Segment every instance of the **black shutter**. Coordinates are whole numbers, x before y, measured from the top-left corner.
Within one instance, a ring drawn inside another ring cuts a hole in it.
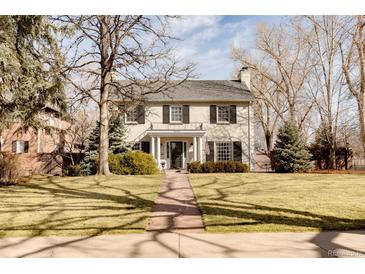
[[[164,124],[168,124],[169,122],[169,105],[163,105],[163,122]]]
[[[145,107],[142,105],[138,105],[137,108],[138,117],[137,120],[138,124],[145,124]]]
[[[236,161],[242,162],[242,143],[238,141],[234,141],[236,142],[233,142],[233,160]]]
[[[122,119],[120,119],[124,122],[122,123],[126,122],[126,109],[125,105],[119,105],[119,112],[121,113],[122,117]]]
[[[150,142],[148,141],[144,141],[142,142],[141,143],[141,150],[146,153],[150,153]]]
[[[209,154],[206,154],[206,161],[209,161],[214,162],[214,142],[212,141],[208,141],[209,150]]]
[[[189,124],[189,105],[183,105],[183,123],[185,124]]]
[[[212,124],[216,124],[217,122],[217,110],[216,112],[217,106],[215,105],[210,105],[210,123]]]
[[[24,153],[28,153],[29,149],[29,141],[24,141]]]
[[[12,141],[12,152],[16,153],[17,151],[17,141]]]
[[[230,123],[233,124],[237,123],[237,114],[236,105],[231,105],[230,108]]]

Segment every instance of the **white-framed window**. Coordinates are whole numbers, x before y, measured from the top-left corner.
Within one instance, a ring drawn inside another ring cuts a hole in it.
[[[220,123],[229,123],[230,121],[230,107],[227,105],[220,105],[222,106],[217,106],[217,122]]]
[[[135,143],[132,147],[132,150],[141,150],[141,142],[139,142]]]
[[[174,105],[170,106],[170,122],[173,123],[182,123],[183,121],[183,107],[180,105]]]
[[[29,141],[17,140],[13,141],[12,142],[12,152],[15,153],[28,153],[29,149]]]
[[[138,112],[136,107],[133,108],[127,111],[126,116],[126,122],[129,123],[137,123],[138,119]]]
[[[216,161],[225,161],[232,160],[232,150],[233,152],[232,146],[232,142],[217,142],[216,145]]]

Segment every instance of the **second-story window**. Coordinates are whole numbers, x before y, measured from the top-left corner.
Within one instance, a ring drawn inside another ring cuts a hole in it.
[[[217,122],[220,123],[229,123],[230,121],[230,110],[229,106],[218,106],[217,109]]]
[[[170,109],[170,122],[175,123],[182,123],[183,121],[183,110],[182,106],[171,106]]]
[[[133,108],[129,110],[128,110],[126,114],[126,122],[129,123],[137,123],[138,121],[138,113],[137,108]]]

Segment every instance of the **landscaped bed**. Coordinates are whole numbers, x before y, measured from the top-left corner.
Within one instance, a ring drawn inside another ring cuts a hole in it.
[[[340,230],[365,228],[365,175],[311,174],[301,174],[249,173],[247,174],[190,174],[189,178],[200,207],[203,213],[203,219],[208,232],[237,232],[294,231]]]
[[[142,176],[121,176],[114,175],[105,177],[94,176],[84,177],[42,177],[34,178],[28,182],[19,185],[0,188],[0,237],[7,236],[68,235],[90,235],[111,234],[131,232],[144,232],[153,205],[162,181],[162,175]]]

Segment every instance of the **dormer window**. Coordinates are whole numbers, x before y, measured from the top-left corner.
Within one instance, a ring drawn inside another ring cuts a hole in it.
[[[172,105],[174,106],[170,106],[170,122],[173,123],[182,123],[183,121],[183,107],[180,105]]]
[[[217,106],[217,122],[220,123],[229,123],[230,121],[230,106],[226,105],[221,105],[223,106]]]
[[[128,110],[126,114],[126,122],[129,123],[137,123],[138,121],[138,113],[137,108],[133,108],[129,110]]]

